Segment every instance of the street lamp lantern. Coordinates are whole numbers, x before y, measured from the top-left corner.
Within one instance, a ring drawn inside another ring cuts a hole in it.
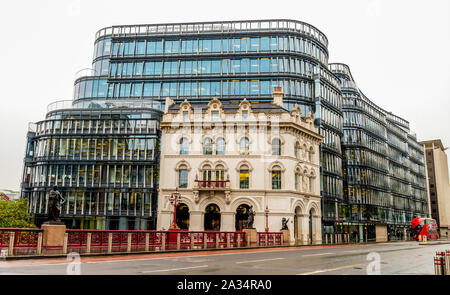
[[[269,210],[267,204],[266,207],[265,212],[266,220],[266,224],[265,231],[267,232],[269,231],[268,222],[268,218]]]
[[[169,198],[170,203],[174,206],[174,218],[173,223],[170,227],[170,229],[178,229],[178,227],[176,221],[176,210],[181,201],[181,195],[178,190],[178,187],[177,187],[175,192],[171,194],[171,195]]]

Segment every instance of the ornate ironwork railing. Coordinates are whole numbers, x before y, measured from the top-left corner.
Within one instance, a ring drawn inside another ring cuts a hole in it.
[[[8,256],[39,255],[62,255],[72,252],[95,254],[102,253],[146,252],[184,250],[222,249],[239,248],[255,246],[253,243],[249,244],[247,234],[241,231],[197,231],[175,230],[164,231],[146,230],[102,230],[80,229],[66,229],[63,245],[53,246],[43,245],[43,229],[4,229],[0,228],[0,249],[3,253],[7,252]],[[282,238],[282,233],[276,232],[260,232],[258,236],[258,246],[281,246],[287,243]]]
[[[279,246],[287,242],[288,241],[282,241],[282,237],[283,233],[279,232],[258,232],[258,237],[259,245],[262,246]]]
[[[8,255],[33,255],[37,254],[38,241],[39,233],[43,233],[43,229],[31,228],[0,228],[0,250],[8,250],[12,240],[13,247],[13,252]],[[14,233],[13,241],[11,237]]]

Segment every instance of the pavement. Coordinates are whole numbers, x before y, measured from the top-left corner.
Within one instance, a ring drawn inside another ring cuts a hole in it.
[[[237,275],[360,275],[372,274],[393,275],[434,275],[433,257],[436,251],[442,251],[450,249],[449,245],[443,244],[423,245],[414,241],[404,242],[349,245],[337,245],[329,246],[240,249],[221,251],[210,251],[163,253],[157,253],[133,255],[105,256],[70,256],[66,258],[56,258],[0,261],[0,275],[57,275],[72,274],[95,275]]]

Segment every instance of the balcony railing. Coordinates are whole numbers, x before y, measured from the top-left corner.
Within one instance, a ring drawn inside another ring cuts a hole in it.
[[[279,31],[293,31],[307,35],[318,41],[326,47],[328,46],[328,41],[326,36],[319,30],[315,27],[309,24],[300,21],[284,19],[270,19],[268,20],[250,20],[236,21],[214,22],[182,23],[156,24],[114,26],[103,28],[96,33],[96,39],[104,36],[121,37],[140,36],[163,35],[179,35],[184,34],[217,33],[254,32]]]
[[[216,181],[210,180],[199,180],[197,179],[196,178],[194,187],[200,189],[211,189],[215,190],[216,189],[220,190],[223,189],[229,189],[230,187],[230,181],[228,180],[214,180]]]

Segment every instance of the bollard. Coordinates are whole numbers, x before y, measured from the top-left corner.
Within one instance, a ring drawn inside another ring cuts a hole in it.
[[[127,240],[127,253],[131,252],[131,240],[132,234],[130,233],[128,233]]]
[[[160,233],[162,234],[161,243],[161,251],[165,251],[166,249],[166,233]]]
[[[14,246],[15,236],[15,232],[11,232],[10,234],[9,243],[8,252],[8,256],[13,256],[14,252]]]
[[[91,241],[92,233],[88,233],[87,235],[87,239],[86,252],[88,255],[91,251]]]
[[[202,248],[207,249],[207,235],[205,232],[203,235],[204,246],[203,244],[204,247]]]
[[[37,248],[36,253],[37,255],[41,255],[42,253],[42,233],[38,233]]]
[[[67,254],[68,244],[68,233],[66,233],[64,234],[63,247],[63,255],[66,255]]]
[[[216,249],[219,248],[219,235],[220,234],[216,233]]]
[[[446,265],[445,258],[445,252],[436,252],[436,256],[434,258],[435,274],[438,275],[445,275],[445,263]]]
[[[445,275],[450,275],[450,250],[446,250],[445,253]]]
[[[112,233],[109,233],[108,236],[108,254],[112,253]]]
[[[145,236],[145,252],[148,252],[149,250],[149,237],[150,239],[149,233],[146,233]]]
[[[194,248],[194,236],[191,232],[190,237],[190,249],[193,250]]]

